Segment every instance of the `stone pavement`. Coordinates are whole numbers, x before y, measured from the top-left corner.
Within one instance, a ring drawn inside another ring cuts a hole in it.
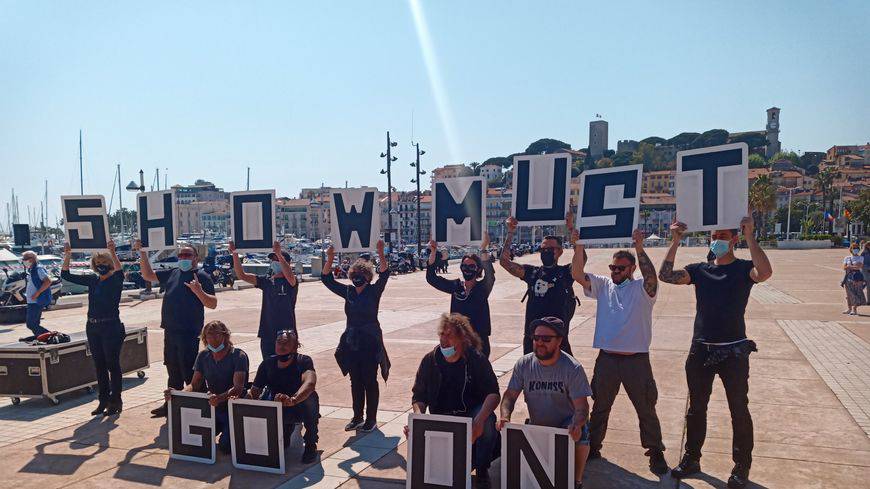
[[[220,456],[214,466],[168,459],[165,419],[151,419],[147,412],[159,403],[165,384],[158,300],[122,303],[122,318],[128,326],[148,326],[151,365],[145,379],[125,378],[124,411],[117,419],[90,418],[94,395],[82,392],[61,396],[61,404],[53,407],[41,400],[23,400],[17,407],[0,398],[0,476],[16,487],[201,487],[331,487],[398,488],[404,485],[406,444],[401,432],[409,406],[411,385],[420,358],[435,345],[437,317],[448,308],[449,297],[428,287],[421,273],[392,278],[382,299],[380,316],[393,366],[389,382],[381,384],[380,430],[364,436],[351,436],[342,429],[350,415],[349,381],[341,376],[331,354],[345,323],[341,300],[318,283],[302,284],[297,309],[303,351],[314,358],[324,416],[321,422],[320,461],[307,466],[300,465],[301,443],[297,433],[287,455],[287,474],[273,475],[233,469],[228,457]],[[870,322],[866,316],[841,316],[844,300],[839,265],[845,252],[838,250],[770,251],[775,273],[769,283],[754,289],[747,314],[749,334],[760,346],[751,359],[750,404],[756,431],[752,478],[757,487],[865,487],[870,477],[870,439],[867,434]],[[614,407],[602,459],[587,466],[585,488],[638,487],[723,487],[730,470],[730,419],[722,386],[717,383],[710,403],[708,437],[702,462],[705,474],[681,483],[649,474],[639,441],[637,421],[629,400],[621,393]],[[682,367],[691,336],[694,307],[693,288],[662,284],[654,314],[654,333],[651,358],[659,389],[658,409],[671,466],[679,461],[687,391]],[[497,282],[490,301],[493,319],[492,359],[502,387],[507,384],[513,364],[520,355],[524,284],[497,268]],[[224,320],[234,332],[234,342],[248,353],[254,370],[260,358],[256,333],[260,298],[257,290],[220,292],[218,309],[207,312],[207,318]],[[595,302],[585,298],[572,323],[571,343],[590,376],[597,352],[591,348]],[[67,333],[83,329],[84,308],[47,311],[44,325]],[[590,272],[605,273],[611,250],[590,250]],[[0,344],[13,340],[26,332],[23,325],[0,325]],[[702,259],[707,250],[692,247],[679,252],[678,265]],[[664,249],[647,250],[657,265]],[[500,465],[496,462],[491,472],[497,485]],[[522,417],[526,408],[520,401],[516,417]]]

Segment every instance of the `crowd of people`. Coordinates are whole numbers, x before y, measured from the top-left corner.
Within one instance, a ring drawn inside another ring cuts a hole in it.
[[[771,264],[754,238],[753,219],[745,217],[740,228],[711,232],[711,260],[675,268],[676,254],[687,227],[677,221],[671,226],[672,244],[658,272],[644,250],[644,234],[638,230],[633,234],[633,249],[614,252],[607,276],[586,272],[587,255],[570,215],[565,219],[574,253],[571,263],[559,264],[564,249],[562,236],[545,236],[540,247],[540,265],[514,263],[510,250],[518,222],[510,217],[499,263],[508,273],[526,283],[523,350],[502,393],[489,358],[492,327],[489,300],[496,278],[487,235],[478,253],[463,256],[460,263],[461,278],[449,279],[438,275],[438,245],[431,241],[426,281],[437,290],[450,295],[450,312],[441,316],[436,346],[420,360],[410,397],[412,411],[472,418],[474,487],[490,487],[489,467],[497,456],[501,429],[511,420],[521,394],[529,412],[525,423],[567,429],[575,444],[575,486],[581,488],[586,462],[601,457],[610,412],[622,385],[638,416],[641,442],[653,473],[683,478],[699,472],[707,421],[707,406],[716,374],[724,385],[733,426],[733,469],[727,486],[739,488],[746,486],[752,461],[753,427],[748,407],[749,354],[757,349],[747,336],[744,317],[751,287],[771,277]],[[137,241],[142,277],[162,286],[161,327],[164,331],[163,357],[168,376],[166,397],[174,390],[207,392],[216,413],[219,450],[230,451],[227,403],[232,398],[267,399],[282,403],[286,444],[293,425],[301,422],[304,432],[303,464],[317,459],[319,403],[313,359],[301,353],[295,311],[299,285],[286,253],[275,242],[268,273],[258,276],[245,272],[232,242],[230,246],[236,276],[262,290],[258,335],[263,360],[250,382],[248,354],[233,345],[231,329],[218,320],[205,324],[205,309],[217,307],[212,278],[198,268],[197,248],[182,245],[177,251],[178,268],[154,271],[146,253]],[[383,241],[377,242],[378,268],[368,255],[349,265],[346,284],[327,271],[321,278],[323,285],[342,299],[347,323],[334,353],[342,375],[349,376],[353,415],[345,430],[365,433],[376,429],[379,400],[378,372],[387,381],[390,363],[378,317],[380,301],[390,277]],[[652,315],[661,282],[693,286],[697,303],[692,343],[685,365],[689,396],[685,453],[677,466],[670,470],[664,456],[661,425],[656,410],[658,393],[649,355],[652,338]],[[122,283],[120,262],[110,241],[108,253],[95,253],[90,261],[95,276],[80,276],[69,273],[70,250],[65,250],[63,278],[89,287],[86,331],[98,378],[98,403],[93,415],[115,415],[122,411],[120,349],[125,334],[118,307]],[[584,295],[597,300],[593,347],[599,350],[590,383],[568,340],[572,317],[579,303],[573,285],[580,284]],[[861,255],[854,249],[843,265],[850,274],[845,280],[851,310],[862,304],[851,284],[864,269]],[[47,287],[34,257],[25,256],[33,276],[27,298],[36,302]],[[751,260],[737,259],[733,252],[741,233],[747,244]],[[330,247],[323,270],[331,271],[336,253]],[[167,416],[166,403],[151,412],[156,417]],[[863,250],[870,256],[870,243]]]

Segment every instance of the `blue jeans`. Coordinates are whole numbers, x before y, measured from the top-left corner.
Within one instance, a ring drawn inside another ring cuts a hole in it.
[[[231,450],[231,444],[228,405],[224,404],[215,408],[216,433],[219,437],[217,444],[220,450],[226,453]]]
[[[487,419],[485,423],[483,432],[479,438],[473,443],[472,450],[472,467],[480,471],[488,470],[493,459],[496,458],[495,450],[500,440],[500,435],[495,427],[496,418],[493,412]],[[472,409],[471,414],[472,419],[478,414],[482,407],[482,405]]]
[[[315,391],[303,401],[295,406],[289,407],[283,406],[282,417],[284,428],[285,443],[289,442],[289,437],[292,433],[292,425],[296,423],[302,423],[304,428],[303,439],[306,445],[316,444],[318,440],[319,406],[319,398]]]
[[[26,325],[35,337],[50,331],[45,328],[40,325],[43,308],[44,307],[36,303],[28,303],[26,309]]]

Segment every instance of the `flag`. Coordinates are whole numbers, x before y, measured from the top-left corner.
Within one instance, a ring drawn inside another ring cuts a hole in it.
[[[836,218],[827,211],[825,211],[824,216],[825,219],[830,222],[834,222]]]

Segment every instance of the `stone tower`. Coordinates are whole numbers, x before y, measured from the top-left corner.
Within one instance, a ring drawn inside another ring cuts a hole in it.
[[[589,123],[589,149],[590,155],[593,159],[597,159],[603,156],[604,151],[608,149],[608,122],[603,120],[596,120]]]
[[[781,144],[779,138],[780,124],[780,108],[772,107],[767,110],[767,123],[766,128],[767,144],[765,153],[767,158],[770,158],[781,150]]]

